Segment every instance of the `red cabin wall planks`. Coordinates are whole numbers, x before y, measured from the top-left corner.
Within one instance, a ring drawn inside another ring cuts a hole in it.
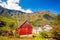
[[[18,28],[17,28],[16,32],[20,35],[27,35],[32,34],[32,27],[27,21],[25,22]]]

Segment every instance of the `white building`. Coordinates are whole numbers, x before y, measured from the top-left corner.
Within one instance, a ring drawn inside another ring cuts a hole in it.
[[[47,30],[47,32],[51,30],[53,28],[49,25],[46,25],[43,27],[46,32]]]
[[[42,28],[40,27],[36,27],[34,28],[33,29],[33,33],[38,34],[42,31]]]

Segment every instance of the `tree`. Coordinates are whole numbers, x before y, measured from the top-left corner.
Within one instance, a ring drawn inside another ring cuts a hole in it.
[[[1,16],[0,17],[0,34],[4,33],[9,30],[14,30],[16,28],[16,24],[15,20],[13,20],[9,18]]]
[[[1,20],[0,21],[0,27],[2,27],[6,25],[6,22],[5,22]]]

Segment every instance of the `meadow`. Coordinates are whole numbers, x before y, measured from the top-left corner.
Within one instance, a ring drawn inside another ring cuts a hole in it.
[[[37,38],[27,37],[15,38],[17,37],[10,38],[12,37],[8,37],[4,36],[6,37],[0,36],[0,40],[47,40],[44,38]]]

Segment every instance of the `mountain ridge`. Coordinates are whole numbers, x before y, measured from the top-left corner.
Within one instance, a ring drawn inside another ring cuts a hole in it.
[[[51,13],[53,12],[47,11],[42,11],[31,13],[27,13],[15,10],[4,9],[4,8],[0,6],[0,15],[1,15],[5,17],[15,19],[13,20],[18,20],[22,21],[27,20],[31,23],[31,25],[35,26],[38,25],[36,26],[44,25],[51,24],[51,20],[53,20],[55,15],[56,14]]]

